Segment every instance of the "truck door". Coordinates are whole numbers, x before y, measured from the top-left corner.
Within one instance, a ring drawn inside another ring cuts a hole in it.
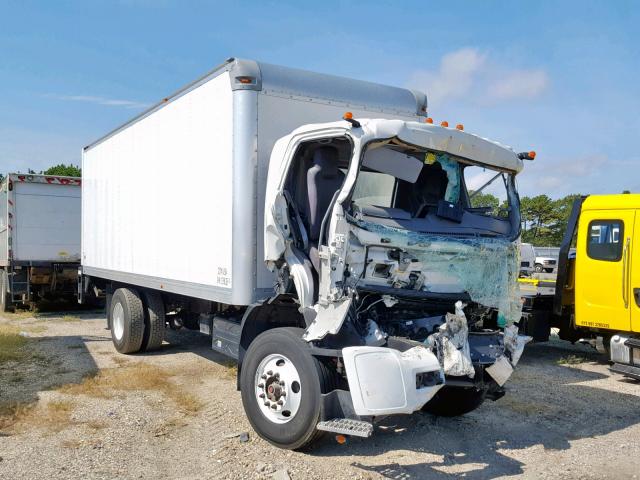
[[[631,331],[636,332],[640,332],[640,211],[636,211],[635,218],[635,223],[633,235],[628,255],[628,259],[630,296],[629,302],[631,311]]]
[[[577,326],[608,329],[620,331],[629,331],[631,324],[629,269],[631,247],[634,231],[635,212],[631,210],[588,210],[581,213],[579,231],[577,242],[575,291],[575,322]]]

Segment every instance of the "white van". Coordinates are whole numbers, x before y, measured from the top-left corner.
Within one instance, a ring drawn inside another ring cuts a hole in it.
[[[535,265],[536,257],[535,250],[532,244],[528,243],[520,243],[520,276],[530,276],[535,270]]]

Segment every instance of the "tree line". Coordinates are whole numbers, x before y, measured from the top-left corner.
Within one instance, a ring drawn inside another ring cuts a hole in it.
[[[582,194],[571,194],[555,200],[544,194],[531,197],[524,196],[520,198],[521,208],[521,241],[541,247],[546,246],[560,246],[572,208],[574,201]],[[491,207],[496,215],[507,210],[506,202],[501,203],[498,198],[491,194],[485,193],[479,193],[472,198],[472,207]],[[627,194],[631,192],[626,190],[621,193]]]

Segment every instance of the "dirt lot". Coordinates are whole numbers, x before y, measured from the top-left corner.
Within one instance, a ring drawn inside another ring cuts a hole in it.
[[[169,340],[160,353],[131,356],[116,354],[100,313],[81,314],[26,316],[7,315],[0,320],[0,390],[0,479],[64,478],[292,478],[389,478],[403,480],[425,478],[498,478],[518,475],[529,478],[635,478],[640,472],[640,383],[628,381],[610,373],[602,358],[588,348],[557,342],[529,346],[509,385],[507,396],[496,402],[488,402],[471,414],[453,420],[422,414],[384,420],[370,440],[352,439],[340,446],[330,436],[305,453],[278,450],[257,437],[244,417],[240,397],[235,388],[235,366],[208,349],[208,338],[191,332],[171,332]],[[237,434],[249,431],[249,442],[242,442]],[[27,337],[11,337],[10,332],[23,332]],[[22,345],[7,344],[10,337]]]

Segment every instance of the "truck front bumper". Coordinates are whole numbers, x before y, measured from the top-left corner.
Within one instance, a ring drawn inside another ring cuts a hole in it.
[[[428,348],[417,346],[403,352],[391,348],[364,346],[342,348],[345,368],[354,410],[356,414],[363,417],[399,414],[409,414],[419,409],[432,398],[445,382],[444,374],[436,356]]]

